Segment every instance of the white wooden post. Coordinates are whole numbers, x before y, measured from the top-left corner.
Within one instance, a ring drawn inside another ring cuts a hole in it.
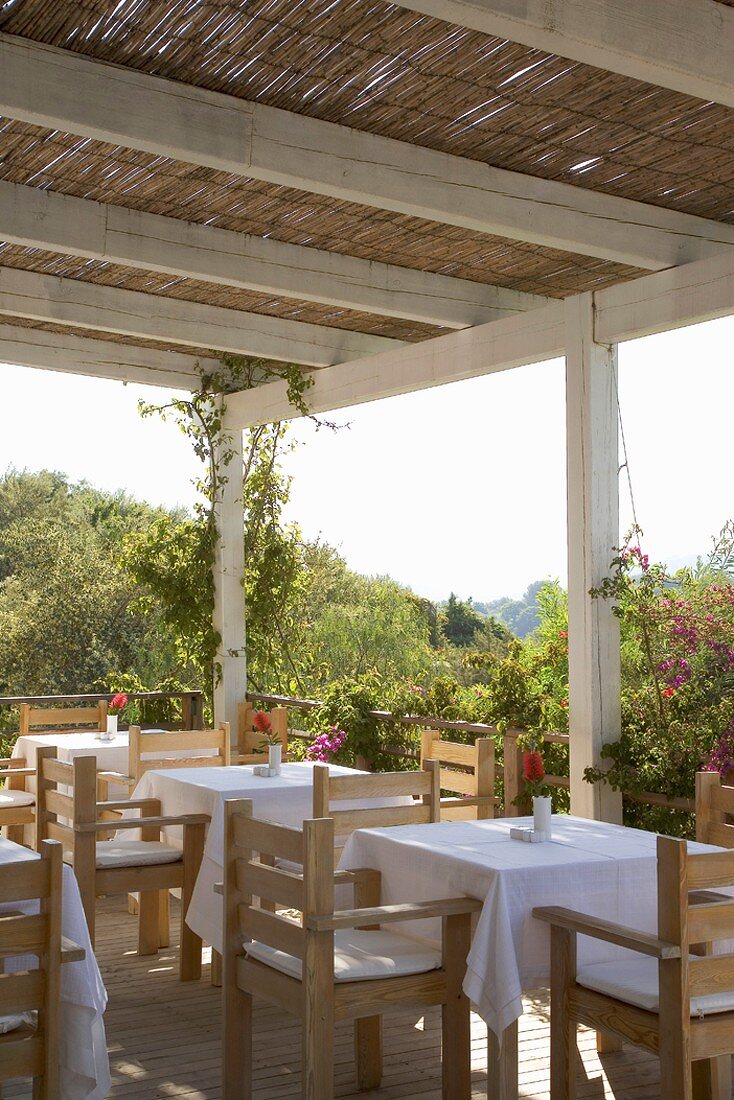
[[[584,768],[601,764],[601,747],[620,738],[620,647],[619,624],[608,601],[592,599],[588,592],[608,574],[614,546],[619,546],[618,455],[618,421],[615,379],[617,366],[616,345],[601,345],[594,341],[594,301],[591,293],[568,298],[566,304],[567,470],[568,489],[569,702],[571,811],[578,816],[621,822],[621,796],[604,785],[584,782]]]
[[[244,699],[246,686],[244,591],[242,585],[244,574],[244,540],[242,490],[243,467],[242,444],[242,430],[234,429],[231,433],[234,456],[224,472],[227,479],[217,511],[217,519],[219,536],[214,563],[214,607],[213,624],[221,639],[217,660],[221,667],[221,677],[214,687],[214,722],[229,721],[232,739],[237,737],[237,704]]]

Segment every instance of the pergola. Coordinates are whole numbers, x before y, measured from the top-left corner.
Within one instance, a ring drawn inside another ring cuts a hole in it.
[[[567,396],[571,794],[576,814],[616,818],[618,796],[583,782],[583,771],[619,733],[619,636],[611,609],[588,595],[606,572],[618,534],[616,346],[619,342],[734,312],[734,0],[404,0],[98,0],[0,0],[0,362],[187,389],[223,351],[300,364],[315,373],[308,400],[313,412],[324,411],[565,356]],[[219,717],[232,719],[245,682],[244,642],[242,515],[238,470],[233,467],[221,510],[215,605],[224,675],[215,695]],[[271,382],[227,397],[227,422],[239,440],[244,427],[294,416],[283,382]]]

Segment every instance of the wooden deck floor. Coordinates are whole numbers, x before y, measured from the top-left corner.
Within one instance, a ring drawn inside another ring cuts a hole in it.
[[[100,902],[97,954],[110,997],[106,1021],[113,1080],[111,1096],[115,1100],[221,1100],[220,1069],[220,994],[209,983],[208,965],[201,983],[180,983],[177,978],[177,952],[175,947],[155,958],[139,959],[135,953],[136,924],[119,897]],[[373,1100],[440,1100],[440,1017],[437,1009],[422,1017],[406,1011],[386,1018],[383,1087],[369,1093],[355,1092],[350,1028],[339,1028],[337,1039],[336,1095],[340,1098],[369,1097]],[[594,1036],[585,1030],[580,1036],[583,1069],[579,1068],[578,1100],[659,1100],[657,1060],[633,1048],[597,1057]],[[299,1097],[299,1027],[263,1004],[257,1017],[255,1100]],[[548,1007],[545,992],[528,998],[520,1029],[520,1096],[548,1100]],[[485,1057],[487,1033],[478,1017],[473,1020],[473,1098],[486,1097]],[[31,1095],[13,1087],[6,1095],[19,1098]],[[175,941],[178,916],[176,902],[171,931]]]

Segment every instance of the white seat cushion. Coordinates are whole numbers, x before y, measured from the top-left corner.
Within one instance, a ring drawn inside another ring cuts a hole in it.
[[[579,970],[576,983],[584,987],[652,1012],[659,1012],[658,971],[657,959],[641,956],[620,961],[593,965]],[[734,1010],[734,990],[691,998],[691,1016],[696,1017]]]
[[[34,794],[29,792],[18,790],[11,790],[3,787],[0,791],[0,809],[4,809],[12,807],[21,807],[34,805],[36,800]]]
[[[157,841],[114,840],[107,842],[98,842],[96,846],[96,866],[102,868],[127,867],[166,864],[180,861],[183,855],[182,850]]]
[[[4,1035],[16,1030],[24,1025],[32,1025],[34,1022],[34,1014],[30,1012],[0,1016],[0,1035]]]
[[[360,981],[423,973],[441,967],[441,953],[418,940],[386,930],[367,931],[341,930],[335,933],[334,966],[334,977],[336,982]],[[270,946],[257,942],[247,942],[243,945],[248,956],[266,964],[292,977],[300,979],[302,972],[302,961]]]

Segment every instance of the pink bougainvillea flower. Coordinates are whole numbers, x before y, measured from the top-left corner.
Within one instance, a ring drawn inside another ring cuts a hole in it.
[[[256,731],[263,733],[271,729],[271,720],[265,711],[256,711],[253,715],[253,726]]]

